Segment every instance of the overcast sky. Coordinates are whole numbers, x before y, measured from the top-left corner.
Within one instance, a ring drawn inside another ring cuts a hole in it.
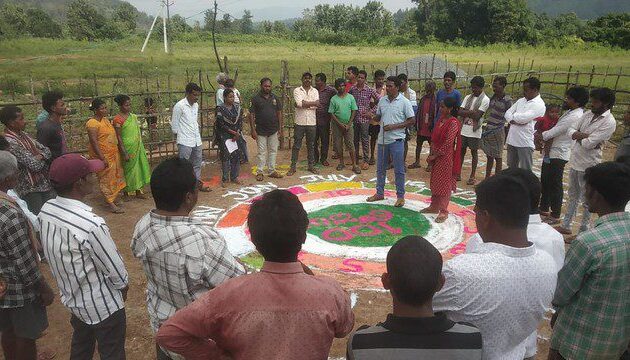
[[[306,0],[218,0],[218,6],[220,10],[230,13],[234,17],[240,18],[244,9],[252,10],[254,17],[254,21],[269,20],[274,20],[292,18],[300,15],[302,9],[312,7],[316,4],[321,3],[327,3],[331,4],[340,3],[364,6],[369,0],[324,0],[320,1]],[[170,0],[175,3],[171,8],[172,13],[180,14],[186,18],[213,6],[213,0]],[[139,9],[151,15],[155,14],[159,8],[161,0],[126,0]],[[409,0],[382,0],[381,2],[391,11],[395,11],[401,8],[413,7],[415,5]],[[190,20],[202,20],[204,15],[196,15]]]

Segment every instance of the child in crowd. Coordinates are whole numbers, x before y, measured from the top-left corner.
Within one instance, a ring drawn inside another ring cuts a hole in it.
[[[547,105],[545,115],[541,117],[536,118],[535,128],[536,132],[542,135],[543,131],[548,131],[556,125],[559,119],[561,111],[560,105],[555,104]],[[553,141],[553,139],[545,141],[536,141],[536,150],[540,151],[543,156],[543,161],[548,162],[550,161],[550,151]]]

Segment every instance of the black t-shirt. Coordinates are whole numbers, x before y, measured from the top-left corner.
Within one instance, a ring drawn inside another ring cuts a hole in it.
[[[65,139],[65,135],[61,124],[49,119],[46,119],[37,126],[37,141],[50,149],[52,156],[51,161],[63,155],[66,151]]]
[[[277,116],[277,111],[282,111],[282,105],[279,99],[272,93],[266,99],[260,92],[251,99],[250,111],[254,113],[255,119],[256,133],[263,136],[269,136],[275,134],[279,129],[279,120]]]

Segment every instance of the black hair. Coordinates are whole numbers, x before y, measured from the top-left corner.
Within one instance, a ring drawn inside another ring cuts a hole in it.
[[[225,100],[229,94],[233,94],[235,92],[231,89],[228,88],[223,91],[223,99]]]
[[[442,270],[442,257],[438,250],[429,242],[422,237],[416,236],[406,236],[398,241],[392,246],[387,255],[386,262],[387,271],[389,275],[391,290],[398,300],[405,304],[414,306],[418,306],[430,301],[437,290]]]
[[[192,163],[185,159],[175,158],[170,158],[163,161],[153,170],[150,181],[150,187],[155,203],[157,209],[165,211],[177,211],[184,202],[186,194],[193,192],[198,185],[198,181],[194,172]]]
[[[364,70],[360,70],[359,69],[358,74],[357,76],[361,74],[365,76],[366,80],[368,75],[367,72]]]
[[[575,86],[570,88],[566,91],[566,96],[571,98],[578,103],[579,107],[583,107],[588,103],[589,99],[589,95],[588,91],[585,87],[579,86]]]
[[[98,110],[103,104],[107,104],[106,103],[103,99],[99,98],[94,98],[96,99],[93,99],[89,108],[89,110],[94,111]]]
[[[335,80],[334,87],[336,88],[341,85],[345,85],[346,82],[345,79],[339,78]]]
[[[266,77],[262,78],[260,81],[260,85],[263,85],[265,82],[270,81],[268,82],[272,83],[272,80],[270,78]]]
[[[47,91],[49,92],[45,92],[42,96],[42,108],[48,112],[51,112],[52,107],[56,104],[58,100],[63,99],[64,96],[62,92],[58,91]]]
[[[13,105],[3,107],[0,111],[0,122],[6,126],[7,126],[12,122],[18,118],[18,114],[22,112],[22,109],[18,107]]]
[[[384,71],[380,69],[379,69],[374,72],[374,76],[375,78],[378,77],[384,77],[386,75]]]
[[[500,174],[491,177],[483,181],[475,187],[476,197],[476,205],[477,209],[487,211],[498,223],[507,228],[518,229],[526,229],[529,221],[530,205],[530,199],[529,192],[523,182],[513,177]]]
[[[400,89],[401,83],[400,79],[396,76],[390,76],[385,80],[393,82],[396,88]]]
[[[195,83],[190,82],[190,83],[187,84],[185,88],[185,92],[188,94],[190,94],[194,91],[196,91],[201,92],[202,90],[200,86]]]
[[[530,89],[534,89],[538,91],[540,90],[541,86],[540,80],[536,77],[529,77],[523,81],[523,85],[527,85]]]
[[[154,101],[153,98],[149,97],[148,97],[144,99],[144,105],[145,107],[149,107],[154,105]]]
[[[458,113],[457,99],[451,96],[447,96],[449,97],[444,98],[443,102],[446,107],[451,108],[451,112],[450,113],[451,115],[456,117]]]
[[[584,178],[587,184],[594,190],[598,192],[613,209],[623,209],[630,200],[630,163],[618,161],[616,162],[606,162],[590,167],[585,170]]]
[[[505,76],[498,76],[493,79],[493,82],[499,82],[504,88],[507,84],[507,80]]]
[[[530,198],[530,214],[539,214],[539,208],[541,192],[541,183],[539,179],[532,171],[519,168],[513,167],[504,170],[500,172],[501,175],[510,176],[520,180],[524,184],[528,190]]]
[[[358,75],[359,71],[358,67],[354,66],[350,66],[346,69],[348,70],[354,74],[356,76]]]
[[[548,103],[550,104],[546,104],[546,112],[549,112],[550,110],[557,109],[562,109],[561,105],[553,103]]]
[[[325,74],[323,73],[318,73],[315,75],[315,79],[318,79],[324,82],[328,81],[327,80],[327,78]]]
[[[122,107],[125,102],[131,100],[131,99],[128,95],[122,94],[118,94],[114,99],[114,103],[115,101],[117,105],[118,103],[118,106]]]
[[[303,73],[301,78],[304,79],[302,78],[308,77],[312,78],[313,77],[311,73],[309,72],[305,72]]]
[[[408,81],[408,77],[407,74],[401,73],[402,74],[398,74],[397,76],[400,80],[401,82],[406,81]]]
[[[0,151],[8,151],[10,147],[10,144],[3,135],[0,135]]]
[[[309,221],[307,214],[297,196],[286,190],[274,190],[264,194],[260,199],[253,202],[250,208],[247,221],[252,240],[258,251],[267,261],[280,262],[294,261],[305,239]]]
[[[616,100],[615,93],[610,89],[605,87],[603,88],[597,88],[590,91],[590,98],[598,100],[606,104],[608,109],[611,109],[614,105]]]
[[[235,83],[234,79],[229,78],[225,80],[224,85],[227,88],[231,88],[235,87]]]
[[[57,194],[58,195],[62,196],[70,194],[72,192],[75,183],[61,185],[56,183],[52,180],[50,181],[51,185]]]
[[[475,76],[471,79],[470,84],[474,86],[478,86],[482,88],[485,86],[485,80],[483,77],[479,76]]]
[[[456,81],[456,76],[455,72],[451,71],[446,71],[444,74],[443,78],[449,78],[453,80],[454,81]]]

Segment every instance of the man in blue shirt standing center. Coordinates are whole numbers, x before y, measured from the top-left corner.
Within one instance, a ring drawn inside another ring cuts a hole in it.
[[[384,200],[384,190],[386,175],[386,167],[391,156],[394,166],[397,200],[394,206],[399,207],[404,206],[405,180],[404,148],[405,134],[405,128],[412,125],[415,119],[413,109],[411,103],[400,92],[401,81],[395,76],[391,76],[387,78],[386,87],[387,96],[381,98],[378,104],[376,113],[373,118],[376,121],[380,121],[381,130],[378,137],[377,175],[376,194],[367,199],[368,202],[372,202]]]

